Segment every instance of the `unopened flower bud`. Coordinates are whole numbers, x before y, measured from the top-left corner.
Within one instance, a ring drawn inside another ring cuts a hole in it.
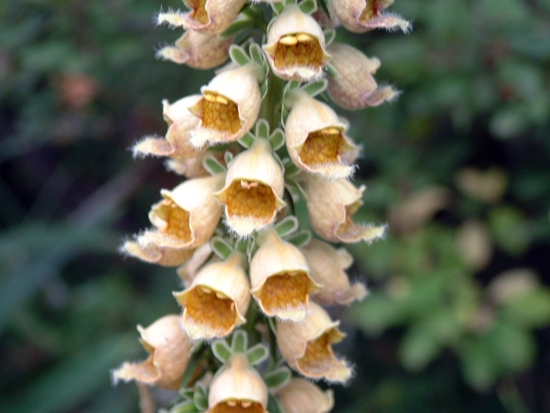
[[[316,100],[305,93],[297,93],[292,103],[292,108],[285,124],[286,142],[288,151],[293,161],[298,167],[311,173],[315,173],[331,179],[349,177],[353,170],[353,166],[348,164],[350,160],[354,159],[358,150],[351,140],[345,135],[346,125],[340,121],[337,115],[328,105]]]
[[[410,23],[402,18],[398,15],[391,13],[383,13],[381,12],[395,2],[393,0],[332,0],[331,2],[338,17],[342,25],[351,32],[360,33],[380,28],[390,30],[400,29],[407,34],[411,27]]]
[[[316,233],[327,241],[351,243],[363,240],[369,243],[384,236],[386,229],[386,225],[376,226],[369,224],[358,225],[352,221],[352,217],[362,204],[362,197],[365,187],[357,188],[346,179],[339,179],[332,181],[312,175],[305,175],[304,180],[304,187],[307,198],[307,205],[312,226]]]
[[[201,88],[202,98],[195,104],[188,109],[200,120],[198,125],[191,133],[191,144],[199,148],[207,144],[212,144],[235,141],[245,135],[255,123],[260,109],[261,97],[258,81],[261,76],[261,68],[252,63],[240,68],[223,72],[214,77],[208,85]]]
[[[301,249],[310,266],[312,279],[322,286],[321,290],[311,298],[316,302],[322,305],[349,304],[353,301],[363,299],[367,293],[366,287],[361,283],[356,283],[351,286],[345,270],[350,267],[353,262],[352,256],[344,249],[335,249],[330,245],[324,242],[317,240],[313,240]]]
[[[159,319],[147,328],[138,327],[141,337],[141,343],[150,354],[148,359],[140,363],[125,363],[118,369],[113,372],[113,378],[115,382],[119,380],[129,381],[134,380],[166,389],[174,390],[179,388],[190,358],[193,342],[184,331],[181,324],[181,319],[179,315],[169,315]]]
[[[360,50],[346,44],[338,43],[334,43],[330,45],[329,50],[333,57],[330,63],[334,66],[338,73],[336,77],[327,76],[328,82],[328,91],[331,98],[338,105],[346,109],[353,110],[362,109],[369,106],[377,106],[386,101],[390,101],[398,96],[399,92],[390,86],[378,87],[373,75],[380,66],[380,61],[376,58],[369,58],[363,54]]]
[[[147,230],[136,239],[140,244],[145,246],[151,243],[160,247],[181,248],[195,248],[205,243],[211,237],[219,222],[222,214],[222,207],[213,194],[222,187],[225,178],[224,174],[188,180],[179,185],[171,191],[167,190],[160,190],[164,199],[153,206],[148,218],[157,229]]]
[[[197,156],[191,158],[183,159],[168,159],[165,163],[166,168],[170,171],[183,176],[190,179],[195,178],[206,177],[211,175],[208,170],[204,168],[203,161],[207,153],[207,150],[200,150]]]
[[[264,139],[257,139],[252,148],[239,154],[229,165],[224,188],[215,195],[225,206],[225,212],[228,226],[240,236],[246,236],[272,223],[278,211],[284,207],[285,203],[282,198],[284,193],[284,178],[283,173],[279,165],[272,155],[269,142]]]
[[[121,252],[150,263],[170,267],[175,266],[179,266],[191,258],[195,250],[193,249],[161,247],[154,244],[141,245],[137,242],[131,241],[126,241],[121,248]]]
[[[270,64],[275,75],[286,80],[308,81],[322,76],[323,67],[330,60],[330,55],[326,53],[324,33],[318,23],[309,15],[304,13],[296,6],[289,6],[272,22],[267,35],[267,44],[262,47],[267,55]]]
[[[208,399],[209,409],[206,413],[224,413],[235,412],[268,413],[266,409],[268,398],[267,386],[257,372],[250,366],[246,356],[242,353],[235,353],[227,363],[225,367],[214,377],[210,386]]]
[[[182,15],[183,25],[194,30],[207,33],[220,33],[226,30],[231,25],[245,3],[245,0],[183,0],[185,5],[191,9],[191,11]]]
[[[184,64],[190,67],[198,69],[210,69],[218,66],[225,62],[228,58],[228,52],[229,48],[233,42],[234,37],[224,38],[215,34],[204,33],[189,29],[184,34],[181,38],[176,41],[175,46],[168,46],[164,47],[157,52],[158,57],[180,64]]]
[[[187,108],[200,100],[201,95],[192,95],[181,99],[171,104],[167,100],[163,100],[163,114],[165,119],[169,126],[168,130],[164,139],[160,138],[147,137],[134,145],[133,150],[134,156],[144,156],[148,155],[169,157],[183,159],[194,157],[198,155],[199,151],[190,142],[191,137],[190,132],[197,127],[199,120]]]
[[[243,267],[244,256],[237,252],[223,262],[216,262],[205,266],[195,277],[190,287],[181,292],[174,294],[178,302],[184,307],[183,316],[183,325],[188,335],[194,339],[209,339],[226,336],[232,332],[235,327],[246,322],[244,316],[247,312],[250,301],[250,289],[249,282]]]
[[[264,314],[283,320],[300,321],[305,317],[308,307],[309,295],[319,290],[320,286],[311,279],[308,266],[305,258],[298,248],[291,244],[281,240],[273,229],[269,229],[260,239],[260,247],[252,259],[250,264],[251,292]]]
[[[350,378],[352,371],[350,366],[343,360],[336,358],[331,346],[341,341],[345,335],[338,330],[339,321],[333,322],[323,308],[311,301],[309,311],[303,321],[294,323],[288,322],[277,322],[277,342],[282,355],[291,368],[308,378],[315,379],[323,378],[330,382],[345,382]]]
[[[277,397],[285,413],[328,413],[333,407],[334,403],[334,399],[332,390],[322,391],[319,387],[305,379],[299,378],[292,378],[286,386],[279,391]]]

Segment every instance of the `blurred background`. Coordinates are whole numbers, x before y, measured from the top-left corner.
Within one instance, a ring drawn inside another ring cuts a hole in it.
[[[368,185],[358,221],[389,222],[390,233],[386,240],[373,245],[357,244],[349,247],[357,259],[350,276],[366,279],[372,294],[360,304],[335,311],[349,336],[336,350],[355,362],[356,374],[349,386],[336,388],[337,412],[492,412],[519,413],[550,412],[550,0],[398,0],[391,10],[414,22],[412,34],[374,32],[358,36],[339,31],[338,38],[383,61],[376,80],[394,85],[404,92],[397,102],[358,112],[337,111],[351,121],[349,135],[364,147],[356,182]],[[197,91],[213,74],[154,60],[154,49],[175,41],[182,33],[152,24],[153,15],[162,7],[181,8],[181,2],[160,3],[142,0],[3,0],[0,4],[0,374],[0,412],[137,412],[138,394],[134,385],[111,386],[109,372],[123,361],[146,357],[137,340],[136,324],[148,325],[163,315],[180,311],[170,292],[181,287],[173,269],[161,268],[121,257],[116,250],[126,236],[148,226],[147,211],[159,198],[159,189],[175,187],[181,179],[165,171],[160,160],[132,160],[128,147],[145,134],[165,134],[161,99],[174,100]]]

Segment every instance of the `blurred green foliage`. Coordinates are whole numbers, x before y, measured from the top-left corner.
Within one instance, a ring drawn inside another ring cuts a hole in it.
[[[376,79],[396,85],[404,92],[396,103],[353,113],[338,110],[350,120],[350,136],[363,145],[363,155],[356,181],[367,184],[361,219],[389,222],[389,239],[371,246],[353,245],[356,275],[368,278],[372,295],[342,315],[351,337],[341,347],[356,363],[357,376],[347,389],[337,388],[338,411],[355,412],[470,412],[549,412],[550,290],[550,2],[546,0],[398,0],[392,9],[414,22],[412,35],[373,32],[362,35],[337,34],[383,62]],[[147,212],[161,188],[175,187],[178,178],[164,171],[157,160],[133,163],[127,148],[144,134],[164,133],[160,101],[195,93],[212,75],[153,59],[155,47],[176,40],[179,33],[153,27],[152,18],[161,6],[179,8],[181,3],[162,4],[140,0],[82,1],[71,0],[4,0],[0,5],[0,303],[0,412],[137,412],[137,392],[133,386],[110,387],[108,371],[127,359],[145,357],[137,341],[136,324],[147,325],[164,314],[180,311],[169,293],[179,288],[173,271],[119,258],[115,250],[124,236],[147,226]]]

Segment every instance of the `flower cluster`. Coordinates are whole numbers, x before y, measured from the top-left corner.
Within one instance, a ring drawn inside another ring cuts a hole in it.
[[[337,248],[330,243],[371,242],[384,236],[385,225],[359,224],[352,219],[361,206],[364,187],[356,187],[350,180],[360,148],[347,133],[348,125],[330,106],[315,97],[324,92],[340,107],[356,110],[394,99],[398,93],[392,86],[379,87],[373,76],[381,62],[350,46],[333,42],[338,24],[357,34],[378,28],[409,30],[409,23],[396,15],[382,13],[394,0],[305,0],[301,1],[183,0],[189,11],[158,14],[158,22],[186,29],[179,41],[158,51],[159,57],[196,68],[211,69],[231,59],[199,93],[173,102],[163,101],[163,114],[168,127],[165,137],[146,137],[134,145],[134,155],[164,157],[168,169],[187,179],[173,189],[161,189],[161,200],[152,206],[149,216],[152,226],[124,243],[122,252],[150,263],[176,268],[185,288],[172,294],[183,309],[181,315],[167,315],[146,328],[138,327],[143,345],[151,356],[141,363],[126,363],[112,373],[115,380],[134,380],[166,389],[183,389],[172,411],[180,411],[237,412],[272,412],[328,412],[333,406],[332,391],[324,391],[307,379],[345,384],[353,372],[349,363],[336,355],[331,347],[345,337],[324,307],[349,304],[365,297],[367,290],[362,282],[351,283],[346,271],[354,261],[345,248]],[[296,216],[297,207],[308,211],[312,232]]]

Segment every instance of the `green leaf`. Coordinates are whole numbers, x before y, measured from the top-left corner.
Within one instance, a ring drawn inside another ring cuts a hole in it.
[[[320,6],[322,10],[328,18],[329,20],[331,19],[330,12],[327,6],[326,1],[327,0],[318,0],[319,6]],[[328,46],[328,43],[327,44]]]
[[[281,237],[292,234],[298,229],[299,225],[298,219],[295,216],[289,215],[275,225],[274,228],[278,235]]]
[[[252,146],[254,142],[255,138],[250,132],[248,132],[239,140],[239,144],[240,144],[247,149],[250,149]]]
[[[325,71],[330,77],[335,78],[339,76],[339,74],[336,68],[335,68],[330,62],[326,64],[324,68]]]
[[[263,376],[264,381],[269,389],[273,391],[282,387],[288,383],[291,378],[291,374],[290,370],[286,367],[281,367],[271,371],[267,371]]]
[[[311,241],[312,235],[310,231],[302,230],[301,230],[287,237],[285,237],[285,240],[290,243],[299,248],[304,246],[306,245]]]
[[[255,365],[259,364],[265,360],[266,360],[269,355],[268,350],[265,346],[261,344],[257,344],[246,351],[246,355],[251,365]]]
[[[461,354],[462,372],[467,383],[474,388],[480,391],[488,389],[498,376],[498,369],[494,360],[489,356],[493,350],[483,340],[471,340],[465,347]]]
[[[312,97],[314,97],[319,94],[323,92],[327,87],[328,83],[326,79],[320,79],[322,80],[313,81],[307,84],[301,88],[301,90],[307,93]]]
[[[539,287],[535,290],[512,298],[502,305],[501,318],[520,327],[527,328],[538,328],[543,327],[550,323],[550,292],[549,288]]]
[[[433,360],[437,357],[441,350],[441,347],[439,343],[430,333],[427,329],[417,325],[417,326],[410,327],[400,345],[399,353],[402,364],[408,369],[412,371],[419,371],[424,368]]]
[[[227,171],[224,165],[219,162],[215,157],[209,154],[203,159],[203,165],[206,170],[213,175],[215,175],[226,172]]]
[[[272,133],[269,138],[269,141],[273,150],[275,151],[279,149],[284,145],[285,141],[285,136],[283,131],[279,128],[276,128]]]
[[[242,330],[239,330],[235,331],[232,338],[231,347],[233,352],[235,353],[239,352],[240,353],[244,353],[246,350],[248,346],[248,338],[246,333]]]
[[[316,11],[317,9],[317,4],[315,0],[304,0],[298,6],[302,12],[306,14],[310,14]]]
[[[231,60],[239,66],[244,66],[250,63],[250,59],[242,47],[236,45],[232,45],[229,50],[229,53]]]
[[[219,340],[215,342],[211,346],[213,353],[217,359],[224,363],[228,361],[232,355],[233,354],[231,349],[227,343],[223,340]]]
[[[234,251],[231,245],[227,241],[220,237],[211,237],[210,244],[212,249],[216,255],[224,260],[228,258]]]
[[[257,138],[266,139],[268,139],[270,131],[269,125],[267,121],[266,120],[262,118],[257,121],[255,128],[255,134]]]

